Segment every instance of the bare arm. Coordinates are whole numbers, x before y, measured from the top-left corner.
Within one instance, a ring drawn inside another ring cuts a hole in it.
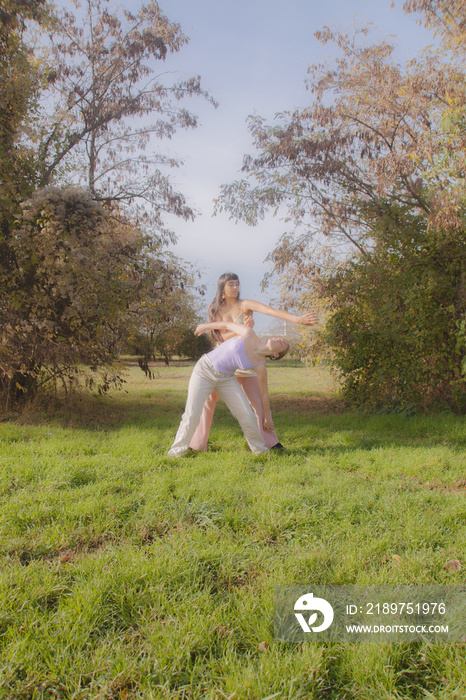
[[[255,324],[252,315],[245,315],[244,322],[245,323],[240,325],[245,325],[251,328],[253,328]],[[221,331],[222,341],[223,341],[227,340],[233,337],[236,337],[237,334],[234,332],[223,331],[222,333]]]
[[[242,301],[242,310],[246,313],[253,311],[281,319],[287,321],[304,325],[313,325],[317,323],[317,316],[311,312],[301,315],[301,316],[289,313],[283,310],[273,308],[260,302],[248,299]]]
[[[268,389],[267,374],[266,364],[262,364],[254,367],[254,371],[256,372],[258,378],[262,404],[264,415],[263,428],[268,431],[274,430],[274,425],[271,414],[270,401]]]
[[[246,337],[251,334],[251,328],[243,324],[239,324],[232,322],[216,321],[198,325],[194,332],[197,336],[201,335],[207,330],[218,330],[222,331],[225,330],[232,333],[232,336]]]

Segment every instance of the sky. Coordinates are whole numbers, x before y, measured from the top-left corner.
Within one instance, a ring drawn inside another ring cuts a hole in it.
[[[270,266],[264,261],[288,227],[284,222],[271,216],[254,227],[232,221],[226,212],[213,217],[213,200],[219,195],[220,186],[240,178],[243,155],[254,152],[246,121],[249,114],[257,114],[272,122],[276,113],[306,106],[310,98],[305,86],[307,67],[332,58],[332,45],[322,46],[313,34],[326,25],[348,31],[355,25],[372,23],[374,39],[389,36],[397,43],[399,60],[403,62],[432,42],[432,35],[416,23],[416,16],[403,13],[403,0],[396,0],[394,9],[389,0],[262,0],[160,0],[159,5],[170,20],[179,23],[189,42],[180,52],[167,58],[164,68],[178,78],[201,75],[203,88],[220,104],[217,109],[197,97],[186,106],[199,116],[199,128],[178,135],[163,145],[169,154],[183,159],[183,167],[171,172],[172,182],[187,198],[189,203],[199,214],[193,223],[174,219],[169,222],[179,239],[172,251],[198,268],[206,288],[206,301],[210,303],[215,293],[217,279],[223,272],[234,271],[240,276],[242,297],[269,303],[274,297],[274,289],[263,293],[260,283]],[[121,4],[131,9],[139,9],[140,0],[120,0]],[[269,319],[256,317],[256,329],[262,329]]]

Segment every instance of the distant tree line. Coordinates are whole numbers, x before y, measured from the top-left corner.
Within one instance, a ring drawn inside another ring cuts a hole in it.
[[[210,100],[197,77],[177,82],[157,67],[173,52],[179,51],[187,41],[178,24],[171,23],[154,0],[147,0],[137,13],[114,8],[110,0],[87,0],[74,13],[72,5],[61,10],[43,0],[0,0],[0,391],[7,406],[47,385],[61,386],[68,392],[83,365],[103,373],[102,386],[107,386],[113,360],[137,337],[146,339],[146,358],[151,356],[151,341],[175,325],[181,335],[197,321],[194,271],[166,251],[166,244],[176,238],[165,222],[166,213],[189,219],[194,214],[182,195],[171,187],[168,171],[180,163],[157,152],[153,140],[168,138],[177,130],[196,127],[196,117],[184,105],[194,95]]]
[[[268,211],[284,212],[291,231],[285,234],[269,257],[273,267],[271,277],[283,289],[284,299],[305,305],[317,303],[326,322],[321,333],[304,341],[303,353],[326,353],[340,374],[346,396],[354,403],[375,410],[423,410],[442,407],[466,411],[466,73],[466,3],[461,0],[412,0],[403,4],[406,12],[417,13],[426,26],[435,31],[437,43],[402,66],[390,41],[371,44],[367,28],[348,35],[326,28],[316,34],[323,44],[333,44],[335,60],[309,69],[307,107],[279,115],[271,125],[260,116],[250,117],[250,128],[256,151],[244,159],[244,179],[224,186],[216,206],[253,225]]]

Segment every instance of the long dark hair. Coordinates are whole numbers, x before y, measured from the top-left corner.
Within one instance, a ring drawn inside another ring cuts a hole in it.
[[[218,280],[216,294],[209,308],[209,319],[211,322],[220,320],[220,312],[221,308],[224,303],[224,287],[227,282],[234,280],[239,282],[239,277],[234,273],[228,272],[221,275]],[[220,331],[215,330],[211,332],[216,341],[222,342],[222,337]],[[240,292],[238,295],[238,300],[240,300]]]

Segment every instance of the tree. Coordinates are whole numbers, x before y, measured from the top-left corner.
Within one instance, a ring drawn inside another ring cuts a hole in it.
[[[466,8],[465,0],[405,0],[403,7],[406,13],[419,13],[425,26],[436,31],[439,35],[444,45],[455,53],[458,49],[461,54],[464,50],[464,15]]]
[[[441,128],[440,122],[449,99],[464,98],[464,84],[454,67],[442,63],[439,56],[431,55],[410,62],[405,73],[392,59],[394,47],[385,42],[371,46],[357,45],[367,34],[366,30],[358,31],[355,36],[340,35],[326,28],[317,34],[323,43],[334,42],[343,55],[335,64],[310,67],[307,86],[314,99],[307,108],[279,115],[274,125],[268,125],[262,117],[249,117],[250,129],[258,155],[244,158],[243,171],[248,178],[223,187],[219,203],[234,216],[253,224],[271,208],[286,207],[288,220],[296,227],[305,226],[308,237],[324,236],[343,248],[344,257],[352,249],[363,255],[369,254],[372,244],[371,231],[361,214],[361,206],[369,202],[386,208],[390,203],[406,205],[433,218],[439,213],[440,203],[426,198],[425,179],[443,154],[448,137]],[[447,178],[437,175],[439,190],[451,188]]]
[[[334,363],[342,375],[346,395],[353,403],[374,409],[423,410],[447,406],[462,413],[466,410],[465,372],[466,368],[466,344],[464,272],[466,268],[466,236],[453,236],[444,231],[432,231],[424,217],[404,206],[398,209],[398,226],[394,226],[394,211],[384,219],[375,213],[373,224],[377,237],[377,244],[369,258],[355,258],[336,268],[325,280],[325,297],[331,306],[331,314],[325,329],[325,336],[332,349]]]
[[[37,74],[24,41],[24,34],[28,20],[43,21],[45,17],[45,0],[3,0],[0,9],[0,103],[2,107],[0,115],[0,162],[5,165],[13,155],[22,121],[26,114],[36,93],[36,80]],[[6,178],[11,177],[12,173],[2,171],[3,186]]]
[[[174,191],[164,169],[178,166],[176,159],[156,153],[152,138],[170,138],[177,129],[195,128],[198,120],[183,104],[187,97],[200,96],[210,99],[201,88],[199,76],[173,83],[170,73],[158,72],[157,65],[165,61],[170,52],[178,52],[187,41],[179,26],[169,21],[155,0],[148,0],[136,14],[116,8],[107,0],[85,0],[83,13],[76,14],[66,11],[56,16],[51,41],[53,60],[52,78],[55,92],[59,97],[49,120],[40,125],[38,161],[41,169],[40,183],[43,187],[56,179],[73,177],[88,186],[96,200],[117,203],[121,206],[140,204],[134,214],[152,228],[153,235],[170,236],[163,223],[163,212],[169,212],[188,219],[194,214],[182,195]]]
[[[245,157],[243,168],[247,179],[223,187],[218,207],[226,207],[232,215],[254,224],[269,208],[286,211],[287,219],[296,231],[284,236],[271,256],[276,274],[287,273],[308,296],[318,288],[332,310],[327,337],[332,346],[335,361],[350,396],[362,403],[393,405],[412,402],[424,408],[439,400],[461,409],[466,389],[464,378],[465,348],[463,323],[465,308],[464,147],[463,117],[466,98],[464,74],[452,55],[432,50],[409,62],[403,70],[393,59],[393,47],[386,42],[368,46],[366,29],[350,36],[325,29],[317,34],[323,42],[333,41],[341,52],[336,62],[311,68],[308,84],[313,100],[306,108],[280,115],[271,126],[259,117],[250,118],[250,128],[258,154]],[[325,270],[318,255],[318,244],[323,245],[327,256]],[[412,331],[400,342],[400,327]]]
[[[192,327],[183,331],[176,346],[176,354],[180,356],[195,360],[199,359],[204,354],[208,352],[212,349],[212,344],[207,336],[204,334],[200,336],[195,336]]]
[[[2,302],[2,370],[8,382],[8,394],[10,400],[22,392],[32,393],[41,382],[59,378],[66,386],[66,379],[75,373],[78,363],[85,363],[95,368],[114,358],[113,346],[117,337],[121,311],[128,305],[134,283],[132,277],[137,248],[142,244],[131,226],[110,215],[84,191],[77,188],[60,189],[51,188],[39,191],[23,204],[23,211],[18,221],[11,247],[15,260],[15,270],[9,281],[8,292]]]
[[[4,275],[10,273],[12,265],[11,255],[8,246],[9,232],[22,197],[29,196],[34,186],[35,178],[32,151],[21,143],[25,119],[35,108],[39,78],[39,72],[25,43],[24,36],[28,22],[45,22],[46,14],[45,2],[41,0],[2,0],[0,7],[0,246],[0,285]]]
[[[18,222],[13,245],[16,263],[16,270],[2,310],[5,321],[1,333],[1,356],[3,372],[9,380],[8,393],[10,401],[26,390],[29,394],[41,384],[60,381],[66,392],[77,375],[82,364],[94,370],[110,365],[116,358],[127,337],[141,321],[141,306],[155,308],[154,317],[168,324],[174,322],[167,312],[166,300],[184,280],[178,259],[164,258],[153,242],[117,211],[110,210],[94,200],[90,192],[78,187],[65,188],[49,188],[39,191],[23,204],[23,212]],[[166,308],[160,309],[161,299]]]
[[[177,161],[156,153],[151,138],[168,138],[179,128],[194,128],[197,118],[184,107],[185,97],[205,96],[198,77],[176,83],[166,74],[157,74],[156,65],[187,42],[178,25],[167,20],[154,0],[145,3],[137,14],[111,8],[109,0],[86,0],[84,15],[50,9],[42,0],[2,0],[0,42],[0,159],[2,170],[0,186],[0,338],[0,389],[5,388],[10,404],[16,397],[33,393],[42,382],[60,379],[66,387],[82,362],[96,369],[114,360],[122,341],[142,323],[144,304],[155,303],[166,324],[173,319],[165,309],[174,290],[183,286],[186,275],[179,260],[166,254],[164,244],[172,237],[162,221],[166,212],[187,218],[194,215],[181,194],[174,191],[163,168],[177,166]],[[34,19],[37,31],[25,42],[26,27]],[[85,188],[68,187],[79,182],[87,183]],[[51,33],[48,40],[41,39],[47,27]]]
[[[199,307],[198,294],[204,295],[204,288],[197,289],[195,285],[195,272],[188,266],[182,266],[179,261],[166,267],[170,271],[177,268],[178,275],[171,273],[167,279],[163,293],[149,293],[151,285],[146,283],[144,296],[140,299],[132,333],[128,337],[127,345],[131,353],[139,355],[139,364],[150,376],[149,363],[155,359],[156,354],[161,354],[168,365],[173,355],[180,354],[191,357],[196,357],[198,350],[206,347],[204,342],[198,342],[193,333],[193,329],[201,320],[203,316]],[[158,272],[153,278],[154,283],[160,282],[161,276]],[[187,338],[195,339],[189,343]],[[145,276],[150,281],[150,274]]]
[[[15,260],[11,245],[12,231],[22,198],[30,196],[35,184],[34,158],[31,148],[26,147],[22,142],[25,121],[29,114],[33,113],[36,107],[40,79],[38,67],[32,57],[24,38],[28,25],[35,22],[37,26],[45,24],[47,16],[47,6],[43,0],[2,0],[0,7],[0,294],[0,329],[4,329],[9,320],[7,308],[9,304],[8,291],[12,276],[15,271]],[[20,380],[20,367],[16,368],[17,372],[11,372],[11,366],[6,347],[2,345],[0,352],[0,389],[5,385],[11,385],[14,378]],[[6,356],[6,365],[2,362]],[[2,341],[5,335],[2,331]]]

